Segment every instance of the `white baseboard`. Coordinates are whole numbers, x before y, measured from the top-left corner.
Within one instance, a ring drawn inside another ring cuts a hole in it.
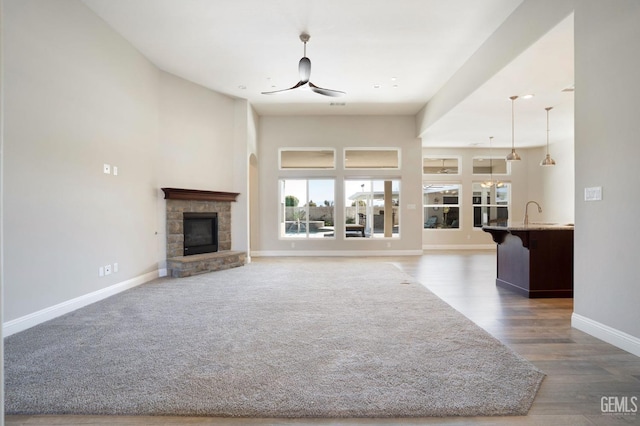
[[[423,255],[422,250],[338,250],[283,250],[279,251],[252,251],[250,256],[259,257],[355,257],[378,256],[408,256]]]
[[[93,292],[61,303],[4,323],[3,324],[3,336],[6,337],[37,325],[83,307],[129,289],[145,283],[159,277],[160,270],[156,270],[133,278]]]
[[[626,351],[640,357],[640,338],[635,337],[626,333],[603,324],[573,312],[571,320],[571,325],[575,328]]]
[[[424,250],[496,250],[496,244],[473,244],[475,245],[467,244],[462,244],[458,245],[423,245],[422,248]]]

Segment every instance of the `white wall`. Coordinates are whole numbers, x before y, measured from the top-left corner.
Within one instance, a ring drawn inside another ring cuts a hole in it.
[[[638,170],[640,122],[637,116],[637,100],[640,95],[637,73],[640,63],[640,3],[635,0],[618,0],[611,2],[587,0],[576,3],[575,23],[576,117],[576,166],[575,297],[575,313],[583,329],[597,334],[598,326],[606,332],[599,337],[631,341],[636,354],[640,355],[640,318],[639,314],[640,290],[638,283],[638,240],[635,231],[639,208]],[[601,186],[603,190],[603,201],[584,202],[584,188]]]
[[[248,119],[239,120],[238,115],[251,115],[249,106],[232,99],[159,70],[78,0],[10,0],[4,2],[4,108],[3,227],[3,308],[5,329],[15,331],[157,276],[165,264],[165,204],[160,186],[239,192],[246,187],[247,165],[249,148],[255,141],[255,125]],[[119,272],[99,278],[98,267],[118,262]],[[103,162],[118,167],[118,176],[103,174]],[[238,211],[241,223],[249,220],[246,202]],[[249,245],[241,235],[239,248]]]
[[[420,232],[414,232],[422,227],[421,196],[421,141],[415,137],[415,117],[399,116],[342,116],[308,116],[298,117],[262,116],[259,122],[259,144],[260,166],[259,171],[260,213],[258,235],[255,239],[256,246],[252,247],[253,255],[270,255],[281,254],[292,255],[305,254],[328,255],[348,254],[405,253],[419,254],[422,244]],[[336,239],[295,241],[295,250],[291,246],[291,241],[279,240],[279,208],[278,179],[284,177],[311,177],[315,176],[333,176],[339,181],[336,191]],[[348,176],[401,177],[400,214],[400,238],[392,241],[380,239],[343,239],[340,227],[344,218],[342,197],[343,191],[342,180]],[[337,169],[331,172],[321,171],[296,171],[290,170],[278,171],[278,150],[282,147],[336,147]],[[397,147],[401,149],[401,169],[378,171],[344,171],[342,157],[344,147]],[[416,207],[412,211],[406,207],[412,204]],[[386,247],[389,241],[392,247]]]

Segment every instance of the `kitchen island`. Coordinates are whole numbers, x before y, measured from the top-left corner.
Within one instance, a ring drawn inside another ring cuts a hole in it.
[[[516,292],[530,298],[568,298],[573,297],[573,241],[574,227],[569,225],[530,224],[528,225],[502,226],[483,226],[483,231],[490,233],[497,246],[497,272],[496,285]]]

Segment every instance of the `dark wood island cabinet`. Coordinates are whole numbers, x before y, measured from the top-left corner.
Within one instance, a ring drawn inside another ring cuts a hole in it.
[[[573,226],[547,225],[523,225],[521,226],[483,226],[483,230],[491,234],[494,241],[497,245],[497,271],[496,286],[509,289],[530,298],[573,298]]]

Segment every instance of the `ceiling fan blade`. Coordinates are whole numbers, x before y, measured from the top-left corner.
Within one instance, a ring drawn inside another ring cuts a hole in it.
[[[305,57],[304,57],[300,59],[299,64],[299,71],[300,81],[305,83],[309,81],[311,68],[311,62],[309,58]]]
[[[312,91],[319,94],[332,97],[338,97],[342,96],[346,94],[345,92],[336,90],[321,88],[317,86],[310,82],[308,83]]]
[[[297,84],[290,88],[273,91],[265,92],[261,92],[261,94],[269,95],[273,94],[277,94],[295,89],[307,84],[307,82],[300,81]]]

